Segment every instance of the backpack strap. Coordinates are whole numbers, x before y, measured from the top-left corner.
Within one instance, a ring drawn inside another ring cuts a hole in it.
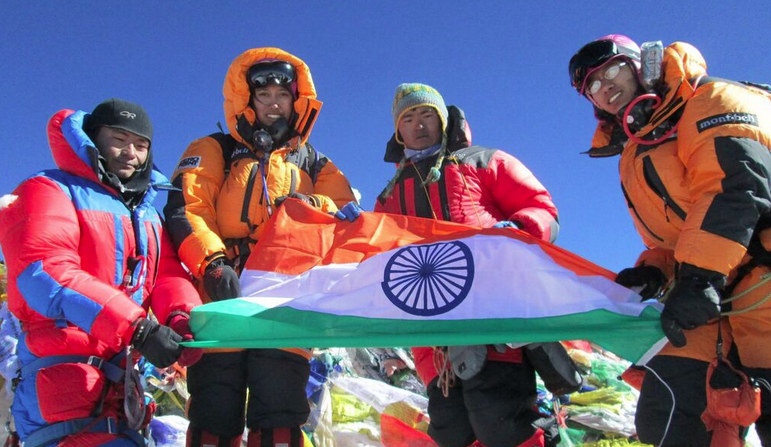
[[[317,150],[309,143],[311,142],[306,142],[305,145],[307,147],[311,160],[308,173],[311,179],[313,184],[315,185],[318,176],[319,166],[319,154]]]
[[[239,144],[231,135],[223,132],[219,132],[208,135],[217,141],[220,145],[223,155],[225,176],[227,177],[230,171],[233,153]]]
[[[708,83],[715,82],[723,82],[747,88],[748,87],[754,88],[762,91],[766,93],[771,94],[771,85],[767,84],[754,83],[749,81],[736,81],[728,79],[717,77],[708,76],[704,76],[698,79],[698,83],[695,87],[700,87]],[[690,80],[691,84],[696,80],[695,78]]]

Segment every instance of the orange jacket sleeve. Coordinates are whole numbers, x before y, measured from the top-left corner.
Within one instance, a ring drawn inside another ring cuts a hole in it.
[[[325,212],[334,212],[349,202],[356,200],[349,182],[342,172],[335,166],[333,162],[321,154],[319,154],[319,162],[322,166],[317,175],[313,195],[319,203],[318,208]]]
[[[180,189],[169,192],[168,203],[164,209],[168,230],[181,260],[196,277],[200,278],[209,260],[225,250],[225,246],[219,235],[216,218],[216,200],[225,177],[224,160],[220,144],[211,137],[205,137],[192,142],[182,156],[172,178],[173,185]]]

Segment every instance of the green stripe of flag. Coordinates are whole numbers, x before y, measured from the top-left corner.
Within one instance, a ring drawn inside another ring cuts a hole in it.
[[[193,309],[192,328],[197,340],[184,345],[203,348],[271,348],[435,346],[534,342],[568,340],[588,340],[630,361],[639,361],[663,336],[659,321],[659,311],[647,306],[639,317],[621,315],[601,309],[571,315],[543,318],[512,319],[436,320],[403,320],[340,316],[285,307],[266,308],[255,303],[237,299],[209,304]]]

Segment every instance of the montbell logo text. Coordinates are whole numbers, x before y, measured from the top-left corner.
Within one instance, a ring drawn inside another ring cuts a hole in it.
[[[697,128],[699,133],[714,127],[729,124],[745,124],[754,126],[758,126],[758,119],[756,115],[747,113],[727,113],[724,114],[712,116],[697,122]]]

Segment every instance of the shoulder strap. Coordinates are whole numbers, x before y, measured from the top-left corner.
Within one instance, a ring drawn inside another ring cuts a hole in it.
[[[230,135],[222,132],[216,132],[208,136],[214,139],[220,144],[222,151],[224,162],[224,170],[226,178],[229,175],[233,152],[239,143]]]
[[[745,87],[751,87],[762,91],[766,93],[771,94],[771,85],[767,84],[763,84],[746,81],[735,81],[723,78],[709,76],[705,76],[700,78],[698,83],[698,87],[711,82],[718,82],[716,81],[724,82]],[[691,79],[691,83],[693,83],[695,79]]]
[[[742,84],[752,87],[756,88],[765,92],[771,94],[771,85],[767,84],[754,83],[749,81],[738,81]]]
[[[317,179],[319,167],[319,154],[317,150],[309,143],[311,142],[306,142],[305,145],[308,149],[310,162],[309,169],[308,173],[311,178],[313,184],[315,185]]]

